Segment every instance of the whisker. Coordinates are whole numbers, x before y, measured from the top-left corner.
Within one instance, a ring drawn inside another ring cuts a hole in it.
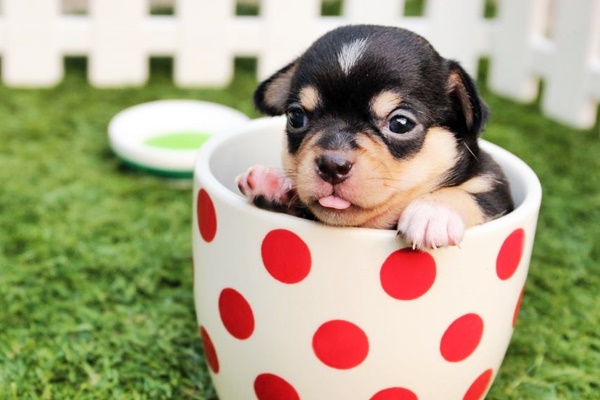
[[[467,144],[463,141],[462,143],[473,157],[478,161],[478,158],[473,152]]]

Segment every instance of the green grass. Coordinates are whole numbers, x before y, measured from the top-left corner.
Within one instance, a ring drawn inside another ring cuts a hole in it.
[[[199,99],[224,103],[256,117],[250,101],[255,82],[250,62],[239,63],[234,83],[225,90],[184,90],[172,86],[169,63],[155,59],[151,81],[143,88],[104,90],[91,88],[85,80],[83,63],[72,60],[65,82],[53,89],[23,90],[0,87],[0,330],[0,399],[215,399],[206,368],[194,313],[191,280],[191,190],[180,190],[176,184],[129,170],[109,151],[106,133],[108,121],[119,110],[145,101],[173,98]],[[484,93],[493,113],[485,137],[517,154],[533,167],[542,181],[544,193],[536,246],[519,322],[503,366],[488,399],[598,399],[600,367],[600,147],[599,131],[579,132],[542,117],[535,105],[524,106]]]
[[[249,100],[255,83],[249,62],[242,63],[235,81],[227,90],[184,90],[173,87],[169,74],[169,64],[160,59],[154,63],[154,74],[146,87],[134,89],[102,90],[91,88],[85,80],[83,63],[71,61],[68,76],[60,86],[47,90],[19,90],[0,87],[0,302],[0,399],[208,399],[213,397],[203,360],[193,307],[191,287],[191,191],[178,189],[179,185],[128,170],[109,150],[106,132],[109,119],[122,108],[153,100],[175,98],[200,99],[224,103],[256,116]]]

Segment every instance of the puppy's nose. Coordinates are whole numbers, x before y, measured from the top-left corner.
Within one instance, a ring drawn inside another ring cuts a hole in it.
[[[330,183],[333,185],[340,183],[346,179],[347,179],[353,164],[352,162],[343,156],[330,154],[326,154],[318,157],[316,161],[318,175],[325,181]]]

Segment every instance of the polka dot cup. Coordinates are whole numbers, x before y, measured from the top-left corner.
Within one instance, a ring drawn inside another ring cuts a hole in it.
[[[233,178],[253,164],[279,165],[285,120],[275,118],[254,120],[236,132],[213,139],[200,150],[195,169],[193,246],[194,252],[194,290],[199,329],[211,375],[221,400],[257,399],[262,400],[440,400],[480,400],[485,396],[502,362],[516,322],[530,260],[541,197],[541,186],[534,172],[517,157],[490,143],[481,143],[503,167],[511,182],[517,209],[505,217],[468,230],[460,246],[421,253],[396,240],[394,231],[334,227],[262,210],[250,205],[239,195]]]

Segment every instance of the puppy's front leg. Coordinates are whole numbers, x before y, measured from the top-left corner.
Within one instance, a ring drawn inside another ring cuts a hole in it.
[[[296,191],[292,180],[286,176],[283,170],[275,168],[271,168],[260,165],[255,165],[242,174],[236,177],[236,182],[241,193],[250,201],[260,208],[295,215],[300,215],[300,211],[298,205],[295,200],[296,196]]]
[[[474,196],[459,186],[443,188],[413,200],[403,211],[400,217],[398,225],[398,233],[415,248],[424,249],[459,245],[462,240],[466,228],[485,222],[485,217]]]

